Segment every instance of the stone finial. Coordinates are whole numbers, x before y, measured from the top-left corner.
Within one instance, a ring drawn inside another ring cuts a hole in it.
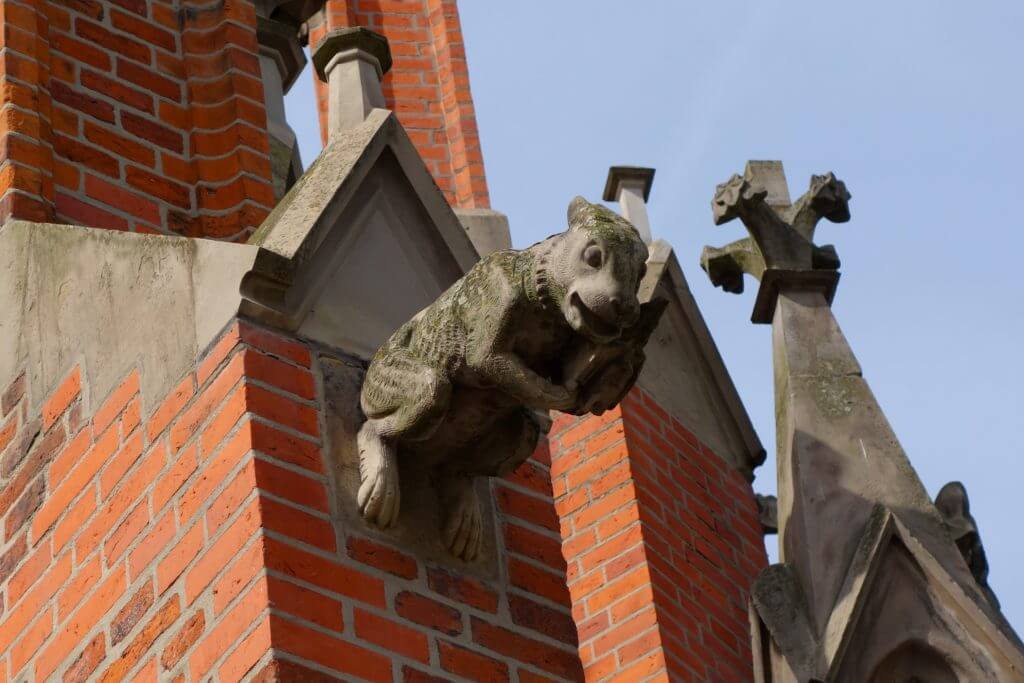
[[[320,79],[328,84],[329,93],[328,114],[328,128],[331,134],[360,125],[372,109],[385,107],[381,83],[382,76],[391,68],[392,61],[387,39],[382,35],[363,27],[350,27],[334,30],[328,33],[316,48],[312,58],[316,72]]]
[[[651,168],[630,166],[611,166],[609,170],[603,194],[604,201],[618,201],[622,215],[635,226],[645,243],[650,244],[653,240],[646,205],[653,182],[655,169]]]
[[[813,243],[815,226],[823,218],[838,223],[849,221],[850,215],[848,203],[851,196],[843,182],[830,173],[812,176],[809,190],[790,206],[781,162],[748,162],[743,176],[735,175],[717,187],[712,204],[715,225],[721,225],[739,217],[751,235],[721,248],[705,247],[701,257],[701,265],[714,285],[736,294],[744,290],[743,275],[749,274],[762,282],[752,319],[757,323],[771,323],[775,299],[781,284],[820,291],[831,301],[838,279],[839,259],[832,245],[818,246]]]

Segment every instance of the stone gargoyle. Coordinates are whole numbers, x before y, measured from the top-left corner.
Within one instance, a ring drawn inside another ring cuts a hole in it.
[[[430,305],[396,331],[375,354],[367,370],[360,398],[367,419],[358,433],[360,483],[357,500],[361,514],[369,523],[385,529],[399,516],[401,464],[411,458],[430,469],[442,515],[442,540],[454,556],[473,562],[480,550],[483,530],[482,509],[473,485],[474,478],[507,475],[534,452],[545,416],[534,411],[558,410],[578,415],[599,414],[616,405],[635,382],[645,359],[643,348],[665,309],[664,300],[639,303],[637,295],[649,252],[634,227],[612,211],[578,197],[568,206],[569,229],[521,251],[505,250],[488,255]]]

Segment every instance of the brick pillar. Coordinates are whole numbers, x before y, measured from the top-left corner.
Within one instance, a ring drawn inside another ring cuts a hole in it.
[[[469,82],[468,71],[457,6],[454,0],[413,0],[383,3],[376,0],[327,0],[325,9],[311,25],[310,44],[315,46],[330,29],[347,26],[364,26],[388,37],[394,64],[383,80],[383,91],[388,107],[394,110],[451,205],[458,208],[489,208],[489,198]],[[325,84],[316,82],[322,136],[326,142],[327,98]]]
[[[551,432],[552,476],[563,539],[573,611],[579,633],[580,651],[587,681],[686,680],[752,680],[747,592],[759,570],[767,564],[755,500],[749,483],[640,389],[635,387],[619,407],[599,417],[560,416]]]
[[[298,342],[236,320],[165,397],[154,405],[142,405],[139,371],[133,371],[106,397],[91,396],[89,378],[73,367],[56,389],[30,387],[22,374],[0,393],[0,578],[0,680],[209,680],[301,680],[438,681],[455,675],[472,680],[573,681],[582,676],[544,447],[512,476],[493,483],[498,571],[493,579],[423,559],[384,534],[369,531],[337,512],[339,494],[329,469],[338,465],[325,447],[318,355]]]
[[[267,136],[255,32],[255,15],[251,2],[166,3],[161,0],[83,0],[72,3],[2,0],[4,37],[0,141],[4,152],[0,172],[0,219],[48,220],[114,229],[240,239],[261,222],[273,204]]]

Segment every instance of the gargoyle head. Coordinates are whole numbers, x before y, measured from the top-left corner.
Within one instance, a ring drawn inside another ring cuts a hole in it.
[[[606,343],[619,337],[624,330],[636,322],[641,311],[637,295],[640,282],[646,270],[647,248],[636,229],[626,220],[603,206],[590,203],[577,196],[570,204],[568,212],[569,230],[557,241],[548,259],[549,284],[568,323],[575,331],[598,343]]]
[[[745,177],[734,174],[729,180],[717,186],[712,202],[714,225],[721,225],[730,221],[739,216],[745,205],[759,202],[765,199],[767,192],[764,188],[753,186]]]
[[[851,195],[848,191],[844,182],[836,178],[834,174],[830,172],[823,175],[812,175],[808,194],[811,198],[811,205],[817,214],[833,223],[842,223],[850,220],[849,202]]]

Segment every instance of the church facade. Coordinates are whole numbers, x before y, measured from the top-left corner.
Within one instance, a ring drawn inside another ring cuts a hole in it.
[[[669,244],[651,239],[645,208],[654,170],[615,166],[602,193],[636,228],[649,253],[637,297],[666,302],[633,388],[601,415],[550,413],[537,447],[514,471],[476,484],[482,506],[480,552],[467,560],[448,552],[428,471],[403,470],[399,518],[385,530],[365,521],[360,505],[360,390],[373,354],[392,334],[486,257],[511,245],[507,218],[491,207],[455,0],[72,0],[3,0],[0,203],[0,680],[319,681],[679,681],[813,680],[823,673],[779,634],[766,577],[765,529],[784,526],[754,494],[750,483],[765,454]],[[282,98],[304,67],[314,69],[324,149],[316,160],[301,160]],[[998,654],[994,670],[1021,673],[1017,637],[1000,623],[964,637]],[[971,581],[958,554],[933,549],[961,583]],[[964,608],[978,624],[999,619],[983,602]],[[885,533],[914,535],[897,513]]]

